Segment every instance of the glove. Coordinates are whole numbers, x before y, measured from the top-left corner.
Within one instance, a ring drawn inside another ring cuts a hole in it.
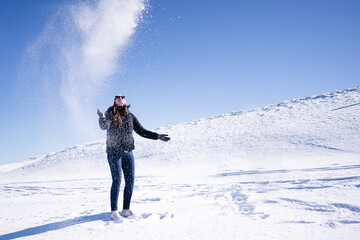
[[[161,141],[166,141],[170,140],[170,136],[169,138],[167,134],[158,134],[158,139],[163,140]]]
[[[98,109],[97,108],[97,113],[99,116],[99,118],[105,118],[104,114]]]

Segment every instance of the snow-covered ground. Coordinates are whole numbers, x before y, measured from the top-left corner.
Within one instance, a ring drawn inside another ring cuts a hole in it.
[[[134,151],[136,166],[136,175],[131,207],[136,216],[115,222],[109,219],[110,209],[109,197],[111,178],[105,151],[105,140],[67,148],[63,151],[27,160],[23,162],[0,166],[0,239],[216,239],[360,239],[360,87],[287,101],[251,110],[235,112],[175,125],[162,127],[154,131],[168,134],[172,139],[168,142],[148,140],[135,135],[136,147]],[[122,206],[124,181],[123,177],[118,207]]]

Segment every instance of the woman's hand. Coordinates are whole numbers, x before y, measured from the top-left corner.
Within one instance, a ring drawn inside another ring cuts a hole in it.
[[[167,134],[160,134],[159,133],[158,138],[163,141],[167,141],[170,140],[170,136],[169,138]]]
[[[97,113],[99,116],[99,118],[105,118],[104,114],[98,109],[97,108]]]

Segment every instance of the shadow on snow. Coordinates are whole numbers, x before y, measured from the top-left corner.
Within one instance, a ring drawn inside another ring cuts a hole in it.
[[[109,217],[109,213],[107,212],[103,212],[105,213],[102,213],[91,215],[82,216],[71,219],[66,220],[37,226],[14,232],[2,235],[0,235],[0,240],[16,239],[17,238],[35,235],[50,231],[56,230],[83,223],[101,220],[106,222],[111,220]]]

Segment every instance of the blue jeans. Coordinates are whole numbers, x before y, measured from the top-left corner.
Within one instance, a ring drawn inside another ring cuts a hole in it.
[[[121,181],[121,171],[120,166],[122,168],[125,180],[124,196],[123,201],[123,209],[129,209],[134,184],[135,170],[134,157],[132,151],[127,152],[109,151],[107,154],[107,159],[110,167],[112,178],[112,184],[110,193],[111,211],[118,210],[118,199]]]

